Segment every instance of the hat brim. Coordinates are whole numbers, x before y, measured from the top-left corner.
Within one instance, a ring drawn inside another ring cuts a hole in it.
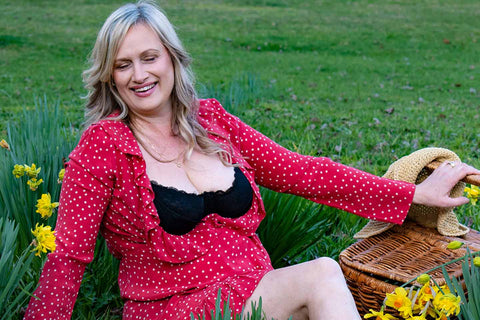
[[[386,222],[370,220],[361,230],[354,235],[355,240],[356,239],[362,239],[366,238],[382,233],[386,231],[394,226],[394,224],[386,223]]]

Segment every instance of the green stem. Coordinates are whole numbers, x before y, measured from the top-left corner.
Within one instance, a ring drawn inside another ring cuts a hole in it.
[[[448,265],[459,261],[465,259],[465,257],[470,256],[468,255],[473,256],[480,255],[480,251],[476,252],[470,252],[468,249],[467,254],[464,255],[464,256],[457,258],[445,263],[435,267],[425,272],[422,272],[427,274],[429,273],[436,270]],[[403,284],[401,287],[404,287],[410,284],[416,280],[418,276],[414,278]]]

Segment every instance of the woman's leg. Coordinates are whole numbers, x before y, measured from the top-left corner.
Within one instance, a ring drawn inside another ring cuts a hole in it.
[[[356,320],[360,318],[352,296],[347,286],[342,272],[337,262],[329,258],[320,258],[315,260],[284,268],[274,270],[265,275],[245,305],[246,312],[250,312],[252,302],[258,302],[260,296],[262,300],[262,307],[266,315],[266,319],[287,320],[292,314],[294,319],[302,319],[319,320],[323,319],[334,320]]]

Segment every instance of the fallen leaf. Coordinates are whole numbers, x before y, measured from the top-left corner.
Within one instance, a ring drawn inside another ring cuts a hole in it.
[[[392,107],[393,108],[389,108],[385,109],[385,112],[388,114],[393,114],[395,109]]]

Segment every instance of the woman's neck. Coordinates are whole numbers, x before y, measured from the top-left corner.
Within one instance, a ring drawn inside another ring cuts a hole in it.
[[[153,135],[160,135],[164,137],[169,137],[175,135],[172,129],[172,125],[171,112],[170,114],[166,114],[154,116],[149,116],[139,115],[135,114],[130,117],[130,121],[131,127],[134,132],[139,132],[143,134],[148,136]]]

